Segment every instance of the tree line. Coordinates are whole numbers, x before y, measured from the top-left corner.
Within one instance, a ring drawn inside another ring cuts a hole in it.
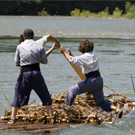
[[[35,0],[17,0],[13,1],[12,0],[8,1],[0,1],[0,15],[38,15],[46,14],[47,15],[54,16],[58,15],[59,16],[71,16],[72,11],[76,10],[74,9],[79,9],[80,14],[83,11],[88,11],[91,13],[98,13],[104,11],[107,7],[108,13],[109,14],[113,14],[114,11],[117,7],[121,13],[121,14],[125,14],[126,10],[125,5],[127,1],[96,1],[98,0],[90,1],[53,1]],[[134,5],[135,3],[134,1],[130,1],[130,5]]]

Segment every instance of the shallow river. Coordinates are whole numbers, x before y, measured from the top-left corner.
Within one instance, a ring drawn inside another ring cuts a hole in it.
[[[94,51],[99,60],[100,70],[102,76],[104,80],[104,84],[117,91],[121,93],[134,93],[133,87],[131,79],[131,74],[135,82],[135,20],[117,19],[99,19],[81,18],[59,17],[30,17],[0,16],[0,62],[1,60],[0,69],[0,110],[0,116],[3,116],[5,109],[10,110],[10,106],[5,98],[3,94],[5,94],[9,101],[12,102],[14,94],[14,89],[19,72],[19,68],[15,67],[13,59],[14,59],[14,54],[16,47],[18,44],[18,38],[21,33],[27,28],[32,28],[35,33],[35,40],[46,34],[51,34],[58,38],[64,48],[70,48],[74,55],[80,55],[80,53],[76,50],[80,42],[86,39],[88,39],[94,42],[95,47]],[[58,50],[54,50],[54,51],[48,58],[50,62],[46,65],[41,65],[41,70],[44,77],[50,93],[62,93],[73,84],[79,80],[79,78],[72,68],[63,56]],[[135,124],[135,115],[133,112],[128,118],[124,118],[120,121],[112,125],[108,124],[104,124],[96,126],[84,124],[82,124],[75,126],[71,126],[67,128],[59,130],[53,133],[48,134],[51,135],[70,135],[68,134],[76,135],[74,134],[83,135],[122,135],[129,135],[134,134],[135,130],[134,126]],[[13,130],[9,131],[0,132],[1,135],[30,135],[27,133],[18,132]],[[41,103],[37,96],[34,92],[32,92],[30,102],[36,99],[36,103]],[[108,89],[104,88],[104,95],[114,93]],[[53,42],[49,42],[45,46],[46,50],[50,48]],[[135,99],[133,95],[126,94],[126,96],[133,100]]]

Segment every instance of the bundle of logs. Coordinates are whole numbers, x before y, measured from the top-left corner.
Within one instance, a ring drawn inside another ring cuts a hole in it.
[[[65,104],[65,100],[68,89],[64,93],[56,94],[57,95],[52,95],[52,105],[54,117],[51,117],[47,116],[46,108],[43,106],[39,104],[38,105],[32,104],[34,103],[24,106],[18,110],[17,117],[16,117],[18,122],[22,122],[39,123],[45,123],[43,124],[50,123],[59,123],[63,122],[76,123],[86,123],[95,124],[95,125],[108,122],[112,122],[113,118],[114,120],[116,116],[116,114],[114,111],[110,112],[106,112],[100,108],[99,108],[94,99],[93,95],[90,93],[85,93],[85,96],[80,96],[80,95],[76,97],[74,102],[72,106],[69,106]],[[133,107],[132,101],[127,98],[124,96],[114,91],[115,93],[116,94],[112,94],[105,97],[105,101],[106,100],[110,102],[114,104],[113,105],[117,106],[117,107],[122,109],[124,114],[128,114],[132,109]],[[5,110],[5,113],[3,117],[1,117],[1,120],[7,120],[11,118],[11,111],[9,111]]]
[[[98,106],[92,94],[91,93],[87,93],[86,92],[84,96],[76,96],[75,100],[72,106],[68,106],[65,102],[65,99],[67,94],[68,89],[63,93],[57,94],[56,95],[52,94],[52,101],[53,117],[49,117],[47,114],[46,108],[43,106],[39,104],[33,104],[34,102],[28,105],[22,107],[18,110],[16,118],[18,123],[19,122],[26,123],[26,122],[31,123],[44,123],[42,124],[51,123],[84,123],[95,124],[95,125],[104,123],[111,122],[116,118],[116,114],[114,111],[108,112],[106,112],[99,107]],[[107,88],[114,92],[115,93],[104,97],[105,99],[106,100],[110,102],[118,108],[122,109],[124,115],[129,114],[132,110],[134,106],[134,102],[129,99],[121,94],[112,89],[107,86],[103,86]],[[81,68],[73,64],[70,64],[81,79],[81,80],[80,80],[74,84],[72,86],[83,80],[87,79],[86,78],[81,72]],[[3,117],[1,117],[1,120],[10,120],[11,118],[11,111],[9,111],[5,110],[5,113]],[[62,46],[59,49],[60,51],[64,49]],[[65,56],[63,52],[62,54]]]

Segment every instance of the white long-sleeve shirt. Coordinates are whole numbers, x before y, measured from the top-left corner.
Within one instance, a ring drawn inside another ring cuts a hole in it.
[[[84,74],[88,74],[86,73],[92,72],[98,70],[99,70],[99,66],[97,57],[96,56],[93,52],[87,52],[85,53],[80,56],[74,56],[76,57],[71,56],[69,59],[69,62],[73,63],[71,64],[75,64],[81,66],[82,66],[82,73]]]
[[[47,62],[46,52],[45,54],[45,48],[44,50],[43,46],[41,46],[32,39],[26,39],[25,41],[18,45],[16,51],[14,60],[16,65],[17,66],[21,66],[28,65],[32,64],[39,63],[47,64],[48,60]]]

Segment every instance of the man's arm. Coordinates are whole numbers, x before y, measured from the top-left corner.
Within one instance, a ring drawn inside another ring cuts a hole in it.
[[[64,54],[68,61],[71,56],[75,57],[76,56],[72,54],[69,48],[65,49],[68,50],[69,53],[68,54],[63,47],[60,48],[60,52]]]
[[[48,36],[47,34],[47,40],[49,40],[54,41],[57,45],[58,49],[60,47],[60,43],[56,38],[49,34]]]
[[[60,43],[56,38],[49,34],[45,36],[44,36],[35,42],[43,46],[45,45],[48,40],[51,41],[55,42],[51,48],[47,51],[46,52],[46,56],[49,56],[51,52],[55,49],[61,48],[60,47]]]
[[[58,48],[58,46],[55,42],[52,47],[47,51],[46,52],[46,56],[48,57],[53,50]]]

